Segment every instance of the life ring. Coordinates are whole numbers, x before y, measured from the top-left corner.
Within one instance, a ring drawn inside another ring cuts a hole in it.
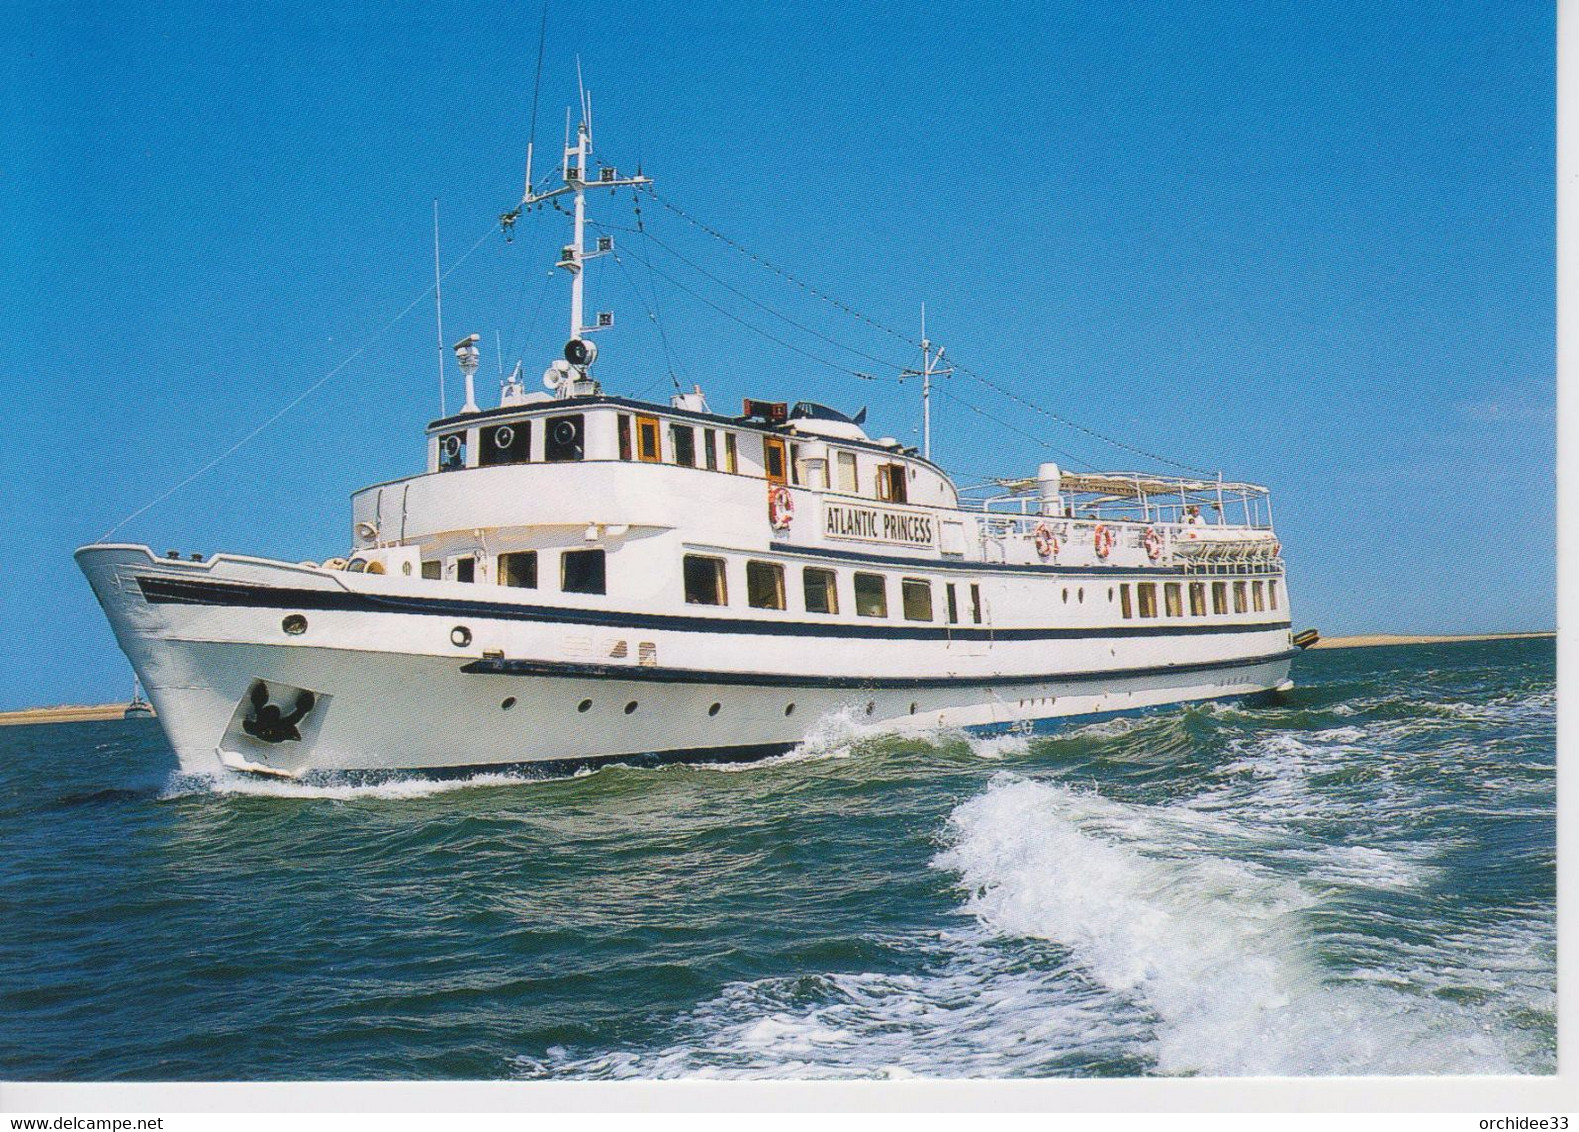
[[[1100,558],[1106,559],[1111,553],[1115,540],[1112,530],[1104,524],[1098,524],[1093,533],[1093,543],[1095,551]]]
[[[770,489],[768,495],[768,513],[771,525],[774,530],[789,530],[794,514],[794,502],[790,491],[781,485]]]
[[[1148,527],[1142,537],[1142,545],[1151,561],[1158,561],[1162,556],[1164,547],[1163,540],[1159,532],[1153,527]]]
[[[1060,548],[1058,540],[1045,523],[1038,523],[1033,532],[1033,541],[1036,552],[1041,558],[1045,559],[1057,553]]]

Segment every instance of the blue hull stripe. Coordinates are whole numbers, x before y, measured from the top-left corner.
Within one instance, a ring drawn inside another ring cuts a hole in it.
[[[723,634],[839,638],[925,640],[1079,640],[1097,638],[1173,638],[1205,634],[1252,633],[1290,628],[1289,620],[1233,624],[1165,624],[1072,628],[992,628],[977,626],[935,626],[793,621],[620,612],[454,599],[375,594],[139,575],[136,579],[145,599],[154,604],[186,604],[295,610],[328,610],[525,621],[618,628],[665,630]]]
[[[731,686],[793,687],[860,691],[896,689],[916,690],[972,686],[993,688],[1044,684],[1052,682],[1090,683],[1167,674],[1227,671],[1288,659],[1299,654],[1300,650],[1291,649],[1269,654],[1239,658],[1094,671],[1016,675],[994,674],[968,676],[910,677],[866,676],[858,677],[705,670],[533,660],[483,659],[464,664],[460,671],[469,674],[521,677],[544,677]]]

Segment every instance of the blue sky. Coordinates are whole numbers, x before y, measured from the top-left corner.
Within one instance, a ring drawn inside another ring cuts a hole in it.
[[[600,155],[628,170],[639,160],[668,200],[883,323],[909,331],[926,301],[932,335],[972,368],[1047,408],[1148,450],[1272,486],[1298,622],[1329,632],[1538,630],[1554,625],[1554,24],[1548,3],[1475,3],[766,5],[558,0],[550,12],[537,152],[553,165],[580,55],[595,102]],[[520,193],[540,8],[522,4],[23,5],[1,50],[4,360],[8,397],[4,519],[14,535],[0,627],[13,649],[0,673],[0,708],[124,697],[130,674],[69,554],[229,446],[348,355],[431,283],[431,200],[441,199],[447,262],[472,245]],[[668,364],[649,312],[655,298],[676,373],[728,408],[744,395],[870,405],[874,429],[915,440],[919,414],[913,387],[855,380],[839,368],[888,372],[917,360],[893,339],[805,294],[649,202],[644,214],[656,238],[753,300],[724,289],[663,249],[617,231],[624,253],[592,269],[590,306],[618,312],[599,367],[611,391],[663,396]],[[422,303],[332,381],[213,472],[140,517],[118,536],[163,548],[319,558],[345,548],[351,490],[417,469],[437,399],[431,303]],[[484,335],[484,404],[495,395],[494,332],[534,379],[564,340],[566,288],[547,275],[565,228],[553,213],[524,220],[514,244],[490,238],[445,282],[445,333]],[[960,375],[935,403],[935,455],[963,480],[1029,471],[1050,453],[964,404],[1046,441],[1077,466],[1155,466],[1039,417]],[[835,366],[789,351],[694,299],[691,291]],[[629,227],[631,203],[597,198],[595,216]]]

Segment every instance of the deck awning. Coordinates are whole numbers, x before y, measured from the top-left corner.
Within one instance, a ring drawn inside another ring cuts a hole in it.
[[[1063,471],[1060,477],[1060,491],[1067,494],[1085,494],[1116,498],[1129,498],[1175,496],[1215,495],[1218,491],[1235,496],[1267,494],[1267,489],[1263,486],[1245,483],[1163,477],[1152,474],[1117,472],[1077,472]],[[1030,477],[994,480],[1000,487],[1016,494],[1034,491],[1039,488],[1039,480]]]

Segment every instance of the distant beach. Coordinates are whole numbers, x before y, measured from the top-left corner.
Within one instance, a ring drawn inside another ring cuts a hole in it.
[[[67,705],[26,709],[0,713],[0,726],[21,725],[47,723],[70,723],[122,718],[128,703],[122,702],[98,705]]]
[[[1318,649],[1420,644],[1437,644],[1463,642],[1542,638],[1555,638],[1555,631],[1456,635],[1411,635],[1377,634],[1324,638],[1312,647]]]

